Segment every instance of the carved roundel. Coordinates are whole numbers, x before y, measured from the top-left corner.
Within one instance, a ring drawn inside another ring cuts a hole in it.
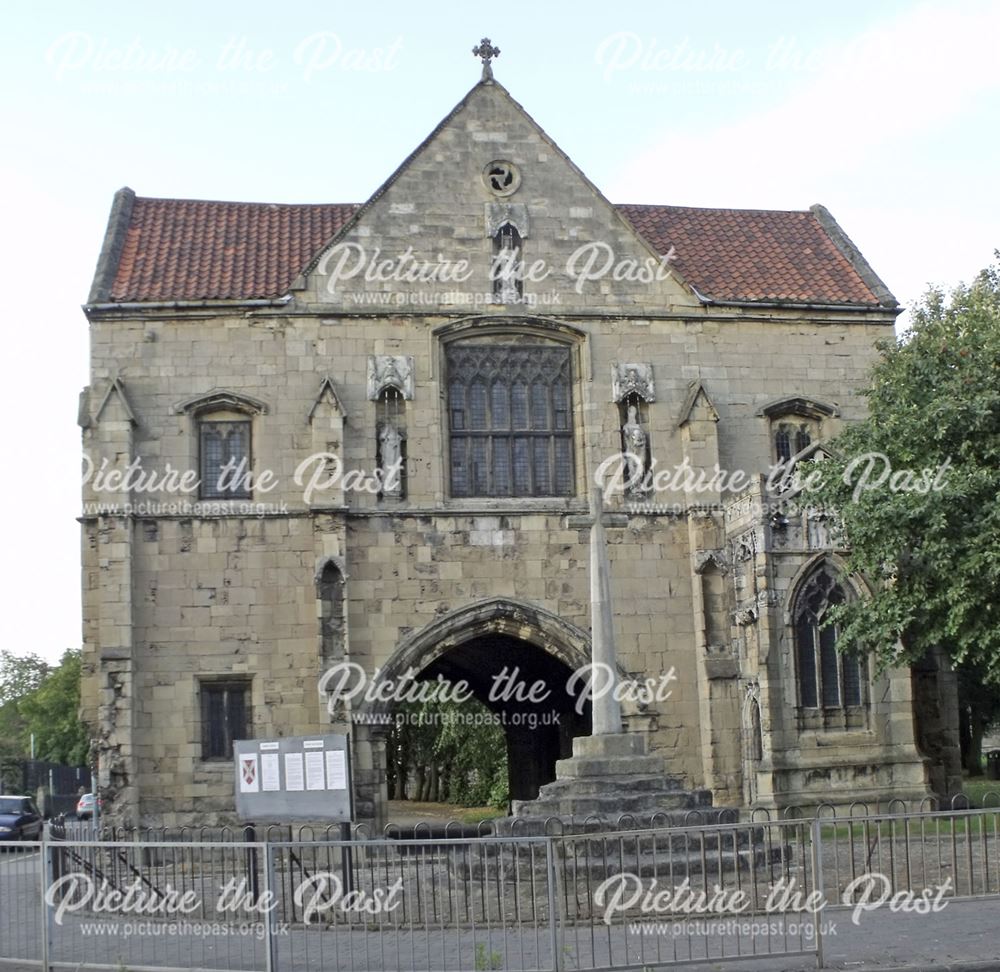
[[[502,197],[512,195],[519,187],[521,183],[521,173],[515,164],[505,160],[494,160],[485,166],[483,172],[483,180],[487,188],[495,195]]]

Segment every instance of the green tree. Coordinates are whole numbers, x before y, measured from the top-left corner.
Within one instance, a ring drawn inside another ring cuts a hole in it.
[[[912,329],[898,340],[883,343],[867,392],[869,417],[849,427],[830,447],[836,456],[815,466],[813,489],[806,489],[803,502],[827,507],[837,514],[848,546],[850,568],[869,579],[873,596],[837,609],[836,615],[843,625],[843,642],[874,653],[881,667],[919,660],[934,648],[944,651],[958,667],[1000,684],[1000,385],[1000,271],[994,266],[981,272],[971,285],[960,285],[949,295],[932,288],[914,312]]]
[[[391,799],[405,799],[408,791],[415,800],[473,806],[491,805],[505,810],[508,800],[508,775],[505,734],[497,716],[474,698],[461,703],[433,701],[400,704],[394,710],[394,720],[387,743],[388,780]]]
[[[19,655],[3,650],[0,654],[0,757],[8,760],[24,758],[30,754],[30,730],[26,730],[25,719],[19,708],[20,702],[36,690],[50,671],[50,666],[35,654]]]
[[[86,762],[89,748],[89,736],[79,717],[81,665],[80,651],[66,651],[58,666],[47,674],[35,688],[18,702],[18,710],[24,722],[24,733],[34,734],[36,758],[67,765],[80,765]]]
[[[982,745],[984,737],[993,726],[1000,725],[1000,684],[985,680],[977,668],[961,665],[958,672],[958,690],[960,706],[960,738],[963,769],[971,776],[982,775]]]

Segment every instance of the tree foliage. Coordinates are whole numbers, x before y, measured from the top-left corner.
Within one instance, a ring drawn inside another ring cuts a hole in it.
[[[473,698],[463,703],[434,701],[400,704],[394,711],[394,721],[387,745],[390,798],[451,803],[466,806],[493,806],[504,810],[508,802],[508,771],[505,734],[498,716]]]
[[[19,702],[18,707],[25,721],[26,731],[35,735],[35,758],[66,765],[75,766],[86,763],[89,747],[89,736],[79,717],[81,664],[80,651],[67,651],[56,668],[52,669],[36,688]]]
[[[849,427],[830,447],[836,456],[816,466],[815,482],[805,501],[835,511],[849,549],[849,567],[868,579],[873,596],[838,609],[844,642],[875,653],[882,666],[921,659],[930,649],[942,649],[955,663],[989,681],[1000,684],[1000,326],[1000,270],[993,266],[947,295],[933,288],[914,311],[912,329],[898,340],[883,343],[866,393],[869,410],[867,419]]]
[[[35,654],[20,655],[4,650],[0,652],[0,756],[9,759],[22,758],[30,753],[30,748],[24,748],[25,737],[30,740],[30,730],[26,730],[26,720],[19,708],[19,703],[37,689],[50,670],[46,662]]]
[[[19,656],[3,650],[0,654],[0,753],[8,758],[27,758],[31,753],[31,737],[34,736],[35,758],[68,765],[80,765],[86,761],[89,745],[88,735],[79,718],[81,661],[79,651],[66,651],[58,666],[53,667],[34,654]]]

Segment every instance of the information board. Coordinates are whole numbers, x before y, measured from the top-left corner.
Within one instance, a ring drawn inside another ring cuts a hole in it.
[[[273,739],[240,740],[234,741],[236,811],[240,819],[260,823],[306,820],[333,823],[352,822],[352,794],[348,737],[342,733]]]

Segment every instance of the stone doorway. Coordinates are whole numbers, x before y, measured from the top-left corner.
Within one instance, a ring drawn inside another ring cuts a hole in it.
[[[572,754],[572,738],[591,732],[590,702],[585,700],[577,711],[577,697],[566,690],[572,674],[590,665],[590,637],[576,626],[536,606],[505,599],[489,599],[451,613],[410,635],[379,670],[378,683],[390,683],[412,670],[419,681],[441,677],[452,681],[465,680],[474,696],[502,719],[506,738],[511,799],[534,799],[540,786],[555,779],[555,761]],[[383,822],[387,801],[386,766],[386,739],[393,703],[380,700],[365,704],[353,713],[357,817]],[[531,686],[539,681],[550,691],[541,701],[531,702],[515,691],[497,691],[508,686]]]
[[[572,756],[572,738],[590,733],[590,702],[581,702],[566,689],[574,672],[563,662],[531,643],[502,634],[486,634],[459,645],[440,656],[421,673],[421,678],[434,679],[439,675],[451,683],[466,682],[475,697],[500,719],[506,740],[510,798],[514,800],[530,800],[536,797],[541,786],[555,779],[556,760]],[[535,701],[528,694],[536,686]]]

